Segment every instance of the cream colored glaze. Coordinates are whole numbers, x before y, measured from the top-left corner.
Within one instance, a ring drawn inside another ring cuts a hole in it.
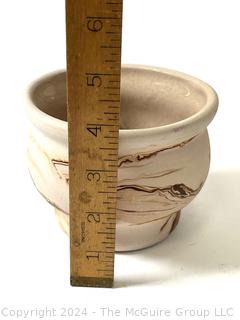
[[[216,94],[209,86],[198,80],[189,76],[169,70],[136,66],[124,66],[122,73],[121,96],[121,124],[120,137],[117,203],[117,229],[116,250],[120,251],[140,249],[154,244],[165,239],[176,226],[179,219],[180,212],[199,192],[207,176],[210,162],[210,151],[209,140],[206,128],[216,112],[218,103]],[[31,124],[28,153],[29,169],[34,182],[40,193],[51,203],[55,206],[58,219],[66,232],[68,228],[69,195],[68,190],[68,161],[67,138],[65,72],[57,72],[41,79],[31,86],[28,93],[27,110]]]

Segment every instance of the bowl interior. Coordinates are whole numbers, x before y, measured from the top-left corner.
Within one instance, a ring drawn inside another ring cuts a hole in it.
[[[120,123],[121,129],[136,129],[156,127],[174,123],[185,119],[200,111],[205,106],[207,98],[203,89],[190,80],[177,75],[168,74],[167,72],[141,68],[122,68],[121,95],[121,112]],[[31,98],[35,106],[45,113],[60,120],[67,121],[66,84],[66,75],[64,71],[48,76],[37,83],[31,91]],[[105,79],[105,83],[102,84],[106,87],[113,86],[113,84],[107,81],[110,79]],[[114,93],[114,89],[107,89],[110,94]]]

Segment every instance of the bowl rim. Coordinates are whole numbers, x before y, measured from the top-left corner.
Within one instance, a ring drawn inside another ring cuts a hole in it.
[[[133,64],[122,64],[122,69],[127,69],[144,70],[157,72],[164,74],[190,82],[193,85],[203,91],[206,96],[206,101],[203,107],[198,111],[192,115],[186,118],[176,122],[156,127],[131,129],[120,129],[119,134],[121,139],[142,138],[143,134],[146,140],[150,137],[162,135],[165,136],[180,132],[184,133],[185,138],[193,136],[207,128],[208,124],[213,120],[218,108],[218,96],[214,89],[210,85],[195,77],[182,72],[164,68],[145,65]],[[44,74],[30,83],[25,92],[25,105],[27,113],[31,120],[39,128],[39,122],[43,123],[49,127],[58,129],[62,131],[68,131],[68,125],[67,121],[59,119],[48,114],[39,109],[33,102],[32,98],[32,94],[39,84],[56,75],[66,73],[65,69],[61,69]]]

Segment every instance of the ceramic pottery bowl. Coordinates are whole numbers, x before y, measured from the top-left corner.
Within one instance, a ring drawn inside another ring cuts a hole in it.
[[[217,111],[218,99],[214,90],[204,82],[183,73],[152,67],[128,65],[123,65],[122,70],[121,97],[121,122],[118,170],[117,209],[117,224],[116,251],[123,251],[134,250],[150,246],[165,239],[175,228],[179,221],[181,209],[191,202],[201,189],[208,174],[210,161],[210,148],[207,127]],[[32,83],[27,91],[26,104],[27,113],[30,120],[30,129],[28,155],[28,164],[31,176],[38,190],[55,208],[56,214],[63,229],[68,233],[69,225],[69,187],[68,164],[67,110],[66,101],[66,72],[58,71],[44,76]]]

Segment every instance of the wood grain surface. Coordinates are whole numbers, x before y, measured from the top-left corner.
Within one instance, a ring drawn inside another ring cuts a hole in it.
[[[116,197],[118,158],[120,99],[122,16],[122,0],[66,0],[67,54],[67,77],[69,141],[69,156],[70,170],[69,174],[70,208],[70,250],[71,272],[71,286],[113,287],[114,271],[115,237],[116,223]]]

